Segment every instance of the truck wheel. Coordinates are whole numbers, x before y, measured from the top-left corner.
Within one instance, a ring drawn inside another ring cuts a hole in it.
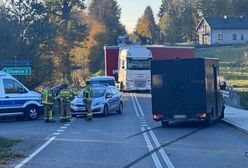
[[[169,127],[169,121],[161,121],[162,126],[165,127]]]
[[[34,105],[30,105],[32,106],[28,106],[26,109],[25,114],[29,120],[34,120],[38,119],[39,114],[38,111],[38,107]]]
[[[209,113],[208,119],[206,121],[206,125],[209,126],[213,125],[213,115],[212,114],[214,113],[210,112],[212,113]]]

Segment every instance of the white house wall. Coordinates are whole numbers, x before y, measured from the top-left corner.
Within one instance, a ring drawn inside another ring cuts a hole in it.
[[[204,19],[201,24],[199,26],[197,32],[198,36],[198,40],[199,44],[204,45],[211,45],[211,30],[209,26]]]
[[[246,29],[215,29],[213,30],[212,31],[212,44],[237,44],[248,43],[248,30]],[[223,40],[219,40],[218,38],[218,34],[223,34]],[[233,40],[233,39],[232,35],[235,34],[237,35],[237,40]],[[241,40],[241,34],[245,35],[244,36],[244,40]]]

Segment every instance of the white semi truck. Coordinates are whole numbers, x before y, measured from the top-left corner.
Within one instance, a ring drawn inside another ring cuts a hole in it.
[[[118,68],[118,79],[120,90],[125,91],[147,91],[151,90],[151,73],[150,68],[152,56],[152,52],[143,46],[137,45],[126,45],[128,46],[124,46],[120,47],[119,51]]]

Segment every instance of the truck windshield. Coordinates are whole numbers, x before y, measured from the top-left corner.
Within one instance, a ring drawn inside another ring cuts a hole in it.
[[[127,62],[127,69],[134,70],[150,70],[151,60],[152,59],[142,60],[138,60],[128,59]]]

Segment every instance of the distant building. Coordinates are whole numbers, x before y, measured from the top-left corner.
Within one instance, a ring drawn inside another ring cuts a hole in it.
[[[248,43],[248,17],[242,17],[244,16],[236,17],[228,17],[224,16],[226,17],[208,17],[202,18],[201,22],[198,25],[196,29],[198,37],[198,43],[201,45],[214,45],[221,44],[219,45],[232,44],[237,44]]]

